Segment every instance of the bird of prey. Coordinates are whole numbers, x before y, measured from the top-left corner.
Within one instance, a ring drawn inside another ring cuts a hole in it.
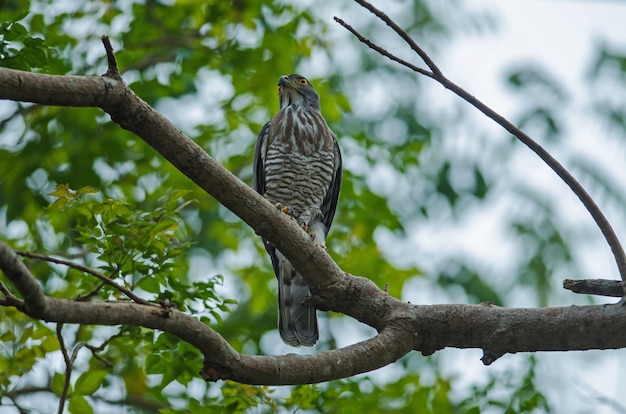
[[[339,147],[335,136],[328,126],[320,111],[319,96],[307,79],[297,73],[279,77],[278,88],[280,109],[270,122],[266,123],[261,130],[256,143],[253,168],[253,188],[268,200],[296,219],[302,228],[308,232],[317,244],[323,246],[335,213],[341,184],[342,162]],[[264,239],[264,245],[271,258],[274,271],[278,280],[279,330],[282,340],[290,346],[313,346],[318,340],[318,332],[316,308],[302,305],[303,299],[311,294],[304,279],[282,254],[269,241]]]

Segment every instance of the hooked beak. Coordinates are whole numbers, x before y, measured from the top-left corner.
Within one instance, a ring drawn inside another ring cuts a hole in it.
[[[284,75],[280,77],[278,83],[278,92],[279,94],[282,93],[282,89],[285,87],[291,89],[293,89],[293,86],[291,82],[289,81],[288,76]]]

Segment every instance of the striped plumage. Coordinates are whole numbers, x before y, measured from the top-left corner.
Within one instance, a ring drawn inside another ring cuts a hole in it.
[[[254,189],[274,204],[278,203],[287,208],[304,228],[313,235],[316,243],[323,245],[335,213],[341,181],[341,156],[335,136],[329,128],[320,112],[319,97],[308,81],[300,75],[293,74],[279,78],[280,111],[261,130],[255,147],[253,184]],[[279,332],[284,342],[293,346],[313,346],[319,338],[315,308],[302,305],[302,300],[309,295],[309,290],[304,280],[291,265],[287,259],[265,239],[265,247],[271,258],[279,287]]]

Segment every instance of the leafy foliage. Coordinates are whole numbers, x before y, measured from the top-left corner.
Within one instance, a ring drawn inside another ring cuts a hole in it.
[[[492,377],[484,386],[474,387],[474,396],[467,400],[461,402],[464,412],[471,413],[479,413],[491,408],[497,408],[498,412],[509,414],[517,413],[542,412],[551,412],[550,406],[547,402],[546,397],[537,389],[534,370],[536,365],[536,359],[532,357],[528,359],[528,363],[527,369],[522,373],[507,372],[501,377]],[[503,386],[508,389],[512,389],[513,393],[507,393],[506,398],[494,398],[489,396],[498,394],[497,390]]]
[[[423,385],[419,375],[410,373],[394,381],[381,385],[366,377],[357,381],[353,380],[342,381],[330,386],[300,386],[293,389],[290,397],[286,400],[288,408],[314,409],[318,412],[331,413],[358,413],[366,411],[374,411],[382,413],[413,413],[418,406],[421,413],[452,413],[456,411],[448,396],[451,386],[449,382],[443,379],[438,379],[436,383],[431,385]]]
[[[467,130],[465,110],[438,111],[428,99],[423,82],[337,34],[323,12],[331,4],[341,13],[359,14],[349,3],[319,2],[310,9],[298,2],[148,1],[120,2],[59,2],[34,0],[27,2],[7,2],[0,12],[0,66],[58,74],[93,75],[104,71],[105,59],[99,39],[104,32],[112,38],[123,78],[138,95],[166,115],[227,168],[250,183],[252,151],[258,130],[278,107],[274,88],[278,75],[307,70],[321,96],[324,115],[339,138],[344,155],[345,171],[338,213],[328,242],[329,252],[346,272],[368,276],[392,295],[410,300],[415,293],[406,290],[415,280],[426,281],[430,289],[461,293],[470,302],[517,303],[517,288],[526,288],[532,303],[547,306],[551,297],[553,272],[576,265],[571,250],[572,232],[564,232],[557,209],[549,198],[511,176],[506,167],[515,155],[514,146],[473,130],[472,142],[480,148],[460,154],[455,149],[460,130]],[[97,271],[145,300],[169,303],[211,325],[236,349],[249,353],[287,352],[277,344],[274,277],[260,242],[249,228],[198,189],[143,142],[111,122],[98,110],[3,103],[0,142],[0,236],[17,248],[67,258]],[[421,367],[435,372],[428,378],[403,363],[392,379],[374,374],[326,384],[283,388],[250,386],[229,382],[207,385],[197,376],[203,359],[197,350],[174,336],[136,327],[64,327],[63,337],[68,350],[77,350],[66,408],[77,413],[117,411],[177,413],[226,412],[492,412],[547,412],[551,406],[533,378],[538,361],[524,356],[527,368],[522,375],[514,368],[480,386],[480,379],[462,396],[455,392],[456,378],[442,374],[443,361],[428,358]],[[24,409],[47,407],[61,396],[66,373],[53,361],[60,359],[59,339],[49,325],[25,317],[13,308],[0,307],[0,403]],[[504,219],[504,229],[515,236],[517,251],[507,282],[496,282],[492,269],[457,252],[439,252],[426,258],[409,249],[415,227],[457,225],[474,211],[487,208],[501,198],[505,187],[515,198]],[[515,121],[557,145],[566,130],[564,112],[571,94],[541,65],[517,64],[508,71],[505,82],[522,104]],[[456,1],[437,4],[417,0],[397,4],[402,25],[430,50],[442,50],[456,34],[489,32],[492,21],[463,9]],[[71,299],[128,300],[121,291],[79,270],[30,259],[28,265],[49,295]],[[588,74],[593,85],[625,75],[624,55],[603,44]],[[592,104],[597,115],[622,139],[626,130],[621,101],[601,100]],[[322,315],[322,350],[346,340],[335,326],[343,322],[342,315]],[[580,169],[599,187],[608,181],[592,164],[579,160]],[[386,38],[386,29],[362,18],[359,28],[371,38]],[[31,398],[34,385],[47,396],[41,403]],[[621,209],[626,198],[615,192],[612,197]]]
[[[21,22],[29,13],[23,13],[10,20],[0,24],[0,65],[6,67],[17,69],[26,70],[45,67],[48,63],[48,55],[55,52],[53,49],[45,45],[43,39],[30,36],[28,30]]]

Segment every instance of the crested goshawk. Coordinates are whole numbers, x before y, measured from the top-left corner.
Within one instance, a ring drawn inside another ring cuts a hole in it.
[[[278,87],[280,108],[272,120],[264,125],[258,137],[255,149],[253,171],[253,186],[256,191],[285,212],[292,215],[313,238],[316,243],[323,246],[334,216],[341,184],[342,164],[340,152],[336,138],[321,114],[319,96],[307,79],[297,74],[279,77]],[[316,308],[304,305],[301,301],[311,293],[305,281],[284,256],[269,241],[264,239],[264,245],[271,258],[274,271],[278,280],[279,332],[284,342],[293,346],[313,346],[317,341],[319,336],[317,323]]]

